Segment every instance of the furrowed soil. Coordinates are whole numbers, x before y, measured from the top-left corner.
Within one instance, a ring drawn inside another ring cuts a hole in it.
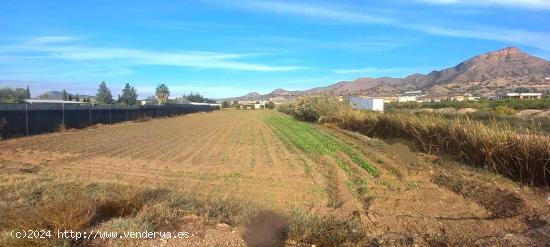
[[[234,197],[251,202],[263,210],[255,220],[237,228],[223,226],[194,226],[203,233],[183,242],[169,242],[150,241],[143,245],[187,246],[214,245],[283,245],[285,232],[289,219],[280,218],[295,209],[301,209],[316,215],[330,215],[359,218],[367,237],[354,244],[392,246],[434,245],[525,246],[542,246],[550,244],[550,207],[545,190],[518,185],[502,177],[469,167],[442,157],[414,152],[401,140],[376,140],[332,126],[306,124],[274,111],[246,111],[228,110],[92,128],[0,141],[0,185],[10,178],[30,174],[42,174],[58,178],[88,182],[104,182],[118,184],[148,186],[192,193],[200,196],[221,198]],[[276,232],[262,231],[266,225],[274,225]],[[286,245],[305,244],[288,239]],[[264,243],[254,232],[267,237]]]

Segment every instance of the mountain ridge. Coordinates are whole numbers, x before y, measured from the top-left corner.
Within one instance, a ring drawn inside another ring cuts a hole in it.
[[[550,62],[526,53],[515,47],[507,47],[502,49],[481,54],[470,58],[457,64],[456,66],[445,69],[432,71],[427,74],[416,73],[402,78],[383,77],[377,78],[361,77],[351,81],[342,81],[323,87],[317,87],[301,91],[289,91],[279,88],[267,94],[262,95],[258,94],[247,98],[247,100],[267,100],[271,99],[286,100],[305,95],[327,94],[335,96],[342,95],[367,95],[377,97],[388,97],[395,96],[406,91],[421,90],[430,96],[439,97],[468,93],[484,96],[492,96],[498,91],[505,91],[520,87],[532,87],[546,90],[550,89]],[[243,96],[228,98],[232,100],[244,100]]]

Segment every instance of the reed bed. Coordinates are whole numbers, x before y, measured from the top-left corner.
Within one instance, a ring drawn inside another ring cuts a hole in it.
[[[436,114],[426,114],[416,115],[400,113],[385,113],[363,112],[347,110],[341,113],[338,124],[343,128],[353,130],[371,136],[386,138],[391,137],[404,138],[410,140],[419,151],[430,153],[439,153],[446,154],[475,166],[484,168],[495,173],[501,174],[520,182],[532,185],[547,186],[550,178],[550,137],[537,133],[518,133],[507,124],[495,122],[486,124],[464,117],[449,119]]]

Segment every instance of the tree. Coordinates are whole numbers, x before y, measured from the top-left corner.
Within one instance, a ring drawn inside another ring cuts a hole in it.
[[[26,97],[26,90],[23,88],[16,88],[14,89],[6,87],[4,88],[0,88],[0,103],[22,103]]]
[[[96,95],[96,102],[102,104],[110,104],[114,101],[110,90],[107,86],[105,82],[103,81],[99,86],[98,92]]]
[[[79,102],[80,100],[79,94],[76,94],[75,99],[75,101]]]
[[[128,83],[127,82],[124,88],[123,87],[121,99],[122,103],[129,105],[135,105],[137,102],[137,97],[138,97],[136,89]]]
[[[222,108],[229,108],[230,106],[230,102],[228,101],[223,101],[222,104]]]
[[[199,93],[194,93],[192,92],[188,95],[183,95],[184,98],[191,102],[202,103],[216,103],[216,101],[214,100],[209,99],[204,97]]]
[[[269,101],[269,102],[265,104],[265,108],[270,109],[274,109],[275,107],[275,103],[271,101]]]
[[[26,99],[30,99],[31,97],[31,95],[30,90],[28,85],[26,88],[25,97]]]
[[[161,104],[165,104],[167,101],[170,94],[169,88],[164,84],[159,84],[156,88],[156,90],[155,95],[160,105]]]
[[[68,94],[66,90],[64,89],[63,88],[62,95],[62,100],[67,101],[68,99]]]
[[[185,99],[188,101],[193,102],[202,103],[203,98],[201,94],[200,96],[200,93],[194,93],[192,92],[188,94],[184,94],[183,97]]]

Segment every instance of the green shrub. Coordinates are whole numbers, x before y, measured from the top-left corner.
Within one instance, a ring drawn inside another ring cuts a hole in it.
[[[516,112],[514,108],[508,106],[502,105],[500,105],[495,108],[495,112],[496,112],[503,115],[511,115],[515,113]]]

